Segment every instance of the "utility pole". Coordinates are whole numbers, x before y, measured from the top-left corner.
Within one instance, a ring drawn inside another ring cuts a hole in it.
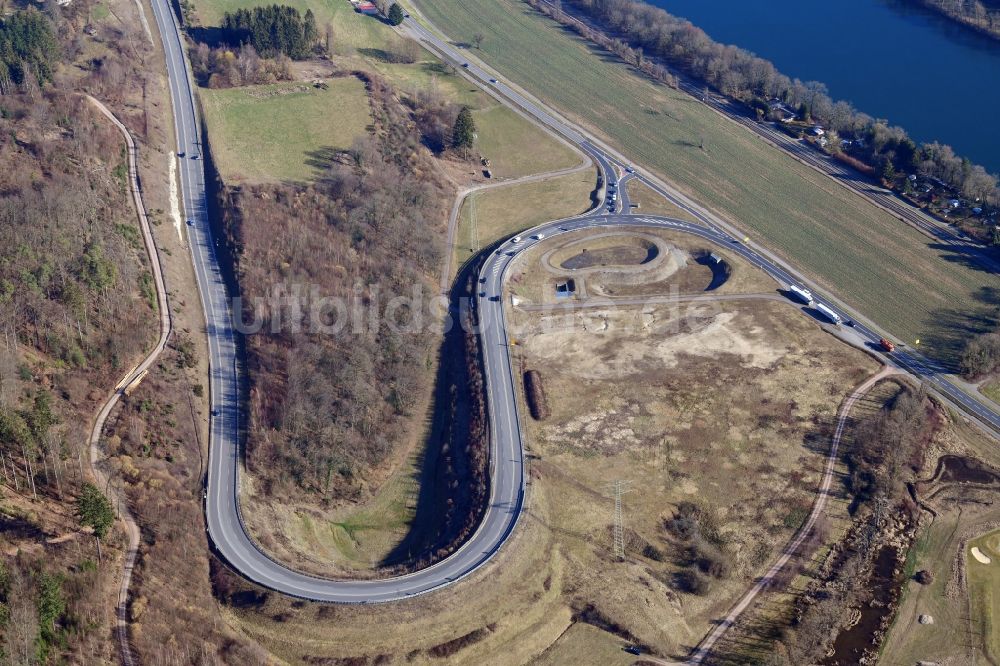
[[[613,549],[613,554],[616,560],[620,561],[624,561],[625,557],[624,534],[622,503],[622,495],[628,492],[627,486],[631,481],[617,480],[610,484],[614,495]]]

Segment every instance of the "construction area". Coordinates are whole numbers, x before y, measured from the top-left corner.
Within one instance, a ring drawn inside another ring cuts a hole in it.
[[[683,655],[768,567],[809,514],[819,483],[838,407],[853,387],[878,370],[879,364],[865,353],[843,344],[781,296],[773,280],[723,249],[677,232],[620,229],[565,233],[525,251],[512,271],[509,316],[517,374],[526,380],[524,417],[529,435],[533,492],[546,498],[552,527],[572,564],[575,592],[617,624],[665,655]],[[608,577],[621,578],[621,594],[607,594]]]

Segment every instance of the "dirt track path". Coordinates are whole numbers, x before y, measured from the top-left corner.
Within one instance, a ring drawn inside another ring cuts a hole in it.
[[[138,186],[137,169],[137,152],[135,144],[127,129],[104,104],[87,94],[87,99],[119,129],[128,147],[129,185],[156,289],[160,332],[157,343],[141,362],[123,377],[97,413],[89,440],[91,470],[99,488],[111,493],[108,476],[102,466],[101,436],[108,417],[128,387],[138,384],[165,348],[172,328],[172,321],[159,257],[153,238],[147,212]],[[129,510],[126,497],[112,497],[113,503],[120,505],[120,516],[126,531],[128,543],[116,608],[116,620],[115,635],[119,643],[121,660],[125,666],[132,666],[137,663],[132,652],[128,636],[127,604],[131,577],[137,555],[140,538],[139,528]]]
[[[808,518],[771,567],[716,626],[714,630],[705,638],[685,664],[701,664],[715,645],[734,624],[742,613],[751,606],[758,595],[769,586],[805,540],[825,508],[828,500],[841,441],[851,409],[858,400],[862,397],[879,381],[889,376],[901,373],[897,368],[884,366],[881,370],[867,379],[854,390],[841,406],[835,431],[827,458],[824,472],[812,510]]]
[[[592,159],[580,150],[529,117],[523,116],[551,136],[572,149],[574,153],[580,154],[584,158],[580,163],[574,166],[555,171],[529,175],[510,180],[487,183],[462,188],[458,190],[450,213],[446,238],[446,254],[440,281],[440,290],[442,294],[447,294],[451,288],[453,265],[454,245],[460,211],[465,200],[471,193],[486,190],[519,185],[551,179],[573,174],[591,167],[593,163]]]

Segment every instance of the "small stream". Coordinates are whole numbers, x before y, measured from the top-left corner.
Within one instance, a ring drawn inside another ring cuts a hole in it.
[[[887,545],[879,551],[875,558],[874,567],[870,577],[862,587],[873,590],[874,595],[870,602],[860,608],[861,616],[857,623],[851,627],[840,632],[833,644],[834,654],[823,662],[827,666],[856,666],[867,651],[873,648],[876,637],[894,610],[895,602],[900,590],[900,580],[894,573],[897,556],[897,549]]]

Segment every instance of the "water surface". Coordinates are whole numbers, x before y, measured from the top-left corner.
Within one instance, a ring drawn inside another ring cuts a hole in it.
[[[839,0],[835,3],[810,0],[783,3],[736,0],[646,0],[672,14],[687,18],[717,41],[741,46],[772,62],[787,76],[826,83],[833,98],[851,101],[859,110],[905,128],[917,142],[938,141],[952,145],[956,152],[995,173],[1000,172],[1000,41],[987,38],[925,9],[894,0]]]

